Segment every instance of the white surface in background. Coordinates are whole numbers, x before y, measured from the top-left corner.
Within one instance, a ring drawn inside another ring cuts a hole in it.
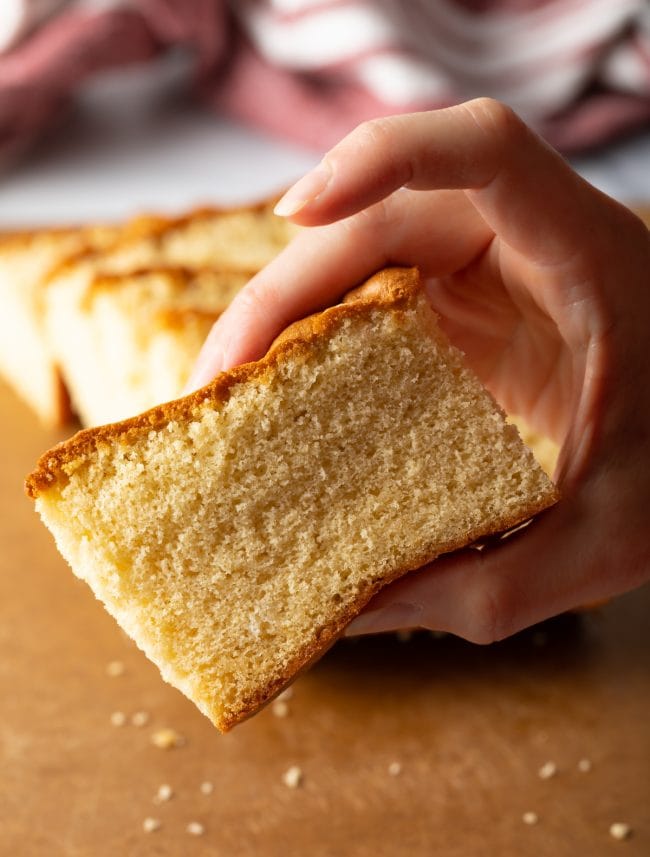
[[[284,188],[318,161],[317,154],[280,142],[204,110],[183,96],[189,72],[188,59],[179,53],[161,62],[107,75],[87,86],[75,115],[66,119],[65,126],[15,167],[0,175],[0,226],[113,220],[144,211],[175,212],[200,204],[227,204],[253,201]]]
[[[0,224],[52,223],[111,220],[143,211],[177,211],[197,204],[248,202],[282,189],[317,161],[316,157],[266,139],[248,130],[210,116],[186,112],[166,117],[147,128],[109,129],[101,124],[81,129],[67,146],[57,145],[56,149],[32,158],[0,179]]]
[[[85,93],[79,111],[53,139],[12,170],[0,175],[0,227],[112,220],[143,211],[175,212],[200,203],[226,204],[251,201],[281,189],[317,162],[318,154],[281,142],[209,113],[172,94],[185,86],[188,65],[182,56],[177,56],[163,68],[154,63],[139,71],[119,72],[93,84]],[[622,201],[650,202],[650,132],[597,155],[574,160],[575,167],[591,182]]]
[[[199,204],[248,202],[272,193],[287,185],[318,160],[315,155],[265,138],[249,130],[207,114],[188,109],[157,117],[145,125],[139,122],[111,124],[103,117],[75,123],[71,140],[59,141],[47,151],[39,152],[0,178],[0,224],[19,225],[111,220],[143,211],[175,212]]]

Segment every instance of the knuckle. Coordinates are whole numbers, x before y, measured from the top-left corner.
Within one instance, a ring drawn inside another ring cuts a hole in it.
[[[501,640],[513,633],[513,603],[510,591],[504,584],[499,582],[498,578],[486,576],[478,585],[470,602],[468,618],[469,624],[468,632],[465,636],[472,642],[482,645],[487,645]]]
[[[485,97],[463,104],[464,108],[482,137],[483,159],[484,165],[483,174],[477,183],[476,187],[484,187],[490,184],[513,153],[517,152],[531,143],[528,137],[530,133],[525,124],[511,108],[495,99]]]
[[[272,289],[267,285],[263,285],[252,280],[248,285],[244,287],[237,297],[237,309],[240,314],[247,317],[252,317],[263,316],[267,314],[269,306],[273,304],[277,298],[273,293]]]
[[[390,118],[378,118],[366,121],[359,125],[355,131],[356,143],[362,147],[370,146],[373,148],[386,149],[391,150],[393,146],[394,134],[393,123]]]
[[[389,200],[383,199],[356,214],[353,218],[350,218],[348,224],[351,232],[356,233],[361,231],[370,235],[382,236],[389,229],[394,228],[392,207]]]
[[[524,123],[513,109],[504,103],[490,97],[482,97],[469,102],[465,105],[475,122],[487,133],[502,143],[510,143],[513,139],[517,139],[525,127]]]
[[[395,116],[369,120],[359,125],[352,134],[349,142],[354,151],[355,158],[363,157],[367,168],[375,177],[388,184],[398,186],[408,182],[412,174],[412,167],[408,157],[404,152],[404,147],[400,138],[400,130],[403,126],[403,117]]]

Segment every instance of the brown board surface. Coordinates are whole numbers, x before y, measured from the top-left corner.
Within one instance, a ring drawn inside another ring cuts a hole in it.
[[[272,706],[224,737],[187,700],[168,685],[68,569],[22,491],[22,481],[40,453],[59,438],[39,428],[32,416],[3,385],[0,389],[2,439],[0,457],[0,855],[82,857],[201,855],[332,857],[513,855],[649,855],[650,845],[650,588],[646,587],[585,615],[561,617],[497,645],[481,647],[422,632],[403,642],[392,635],[339,644],[295,684],[286,717],[278,717]],[[152,733],[169,726],[184,738],[184,745],[167,751],[152,745]],[[608,834],[612,822],[628,822],[635,832],[627,841],[617,842]],[[284,785],[283,774],[295,764],[304,777],[296,790]],[[157,805],[152,799],[163,782],[173,787],[173,798]],[[557,764],[557,775],[543,780],[537,770],[549,760]],[[124,675],[109,677],[105,666],[116,659],[124,664]],[[152,834],[141,829],[145,817],[158,818],[162,827]],[[131,714],[146,711],[150,719],[144,727],[130,724]],[[205,826],[203,836],[193,836],[185,829],[193,820]],[[121,727],[110,724],[113,712],[124,712],[128,722]],[[526,811],[539,815],[536,826],[522,822]],[[592,761],[588,773],[577,769],[582,758]],[[214,783],[212,795],[199,790],[203,781]],[[402,765],[398,774],[388,772],[394,762]]]

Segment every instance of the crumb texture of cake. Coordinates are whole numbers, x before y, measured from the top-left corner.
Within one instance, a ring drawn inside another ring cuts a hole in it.
[[[387,268],[346,302],[293,325],[262,360],[223,374],[197,393],[116,425],[86,430],[45,454],[26,485],[63,556],[172,684],[184,692],[223,731],[245,718],[280,690],[298,671],[320,654],[381,586],[441,554],[517,524],[554,503],[558,493],[498,407],[441,332],[413,270]]]

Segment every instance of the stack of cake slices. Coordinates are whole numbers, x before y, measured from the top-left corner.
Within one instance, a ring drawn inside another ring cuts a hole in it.
[[[47,426],[62,427],[76,416],[87,426],[119,420],[180,395],[208,329],[240,288],[287,244],[298,229],[272,214],[273,201],[236,209],[203,208],[175,218],[142,215],[122,225],[69,228],[0,235],[0,372]]]

